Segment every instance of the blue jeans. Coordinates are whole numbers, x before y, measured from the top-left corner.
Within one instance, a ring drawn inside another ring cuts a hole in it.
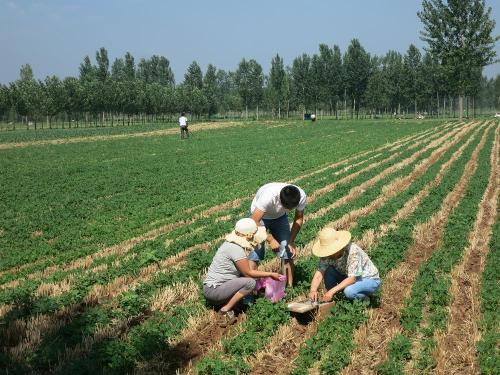
[[[273,236],[280,244],[284,239],[288,243],[290,239],[291,232],[290,227],[288,220],[288,216],[286,214],[276,219],[261,219],[265,227]],[[255,262],[259,262],[264,259],[265,253],[265,247],[263,242],[257,249],[253,251],[248,255],[248,259]],[[288,246],[286,246],[286,253],[280,259],[291,259],[291,253]],[[277,257],[280,254],[276,253]]]
[[[344,289],[344,293],[347,298],[351,300],[354,299],[359,299],[363,300],[369,295],[375,293],[379,289],[380,285],[380,279],[368,278],[363,278],[359,277],[361,278],[357,278],[355,283],[348,286]],[[329,290],[344,280],[347,276],[340,273],[334,267],[329,266],[324,274],[325,289]]]

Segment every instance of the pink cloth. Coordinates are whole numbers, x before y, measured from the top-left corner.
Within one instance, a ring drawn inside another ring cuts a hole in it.
[[[274,303],[280,301],[285,295],[286,276],[282,275],[279,281],[275,280],[270,277],[260,278],[256,281],[256,285],[255,290],[260,291],[258,290],[265,289],[265,298],[269,300]]]

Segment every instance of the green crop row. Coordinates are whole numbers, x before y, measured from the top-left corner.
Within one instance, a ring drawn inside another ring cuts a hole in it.
[[[481,318],[480,322],[481,338],[477,345],[477,350],[481,374],[486,374],[491,375],[500,373],[500,356],[498,344],[500,341],[500,321],[499,317],[500,307],[499,285],[500,265],[500,203],[497,207],[497,220],[492,229],[492,235],[489,247],[490,250],[487,257],[481,283]]]
[[[434,212],[438,210],[439,206],[446,195],[458,181],[469,158],[473,148],[478,144],[478,138],[466,148],[461,156],[455,161],[453,165],[445,174],[440,184],[432,189],[429,195],[424,199],[413,213],[406,219],[399,223],[398,227],[390,231],[382,238],[379,241],[370,252],[370,256],[379,269],[381,274],[382,278],[386,275],[388,271],[397,265],[401,260],[404,255],[405,250],[409,247],[412,241],[412,228],[420,222],[426,221]],[[298,360],[299,366],[296,373],[304,373],[309,366],[306,363],[312,364],[317,360],[321,359],[318,352],[310,349],[310,343],[301,352]],[[407,197],[404,195],[394,197],[388,203],[391,205],[399,206],[406,201]],[[329,360],[321,364],[321,368],[335,368],[335,365]],[[433,174],[438,171],[434,168],[425,174],[418,180],[427,180],[429,174]],[[329,344],[336,347],[331,350],[336,350],[337,346],[333,345],[336,341],[331,339]],[[347,335],[349,342],[352,340],[352,331]],[[378,220],[372,218],[378,214],[374,213],[371,219],[378,224]],[[327,324],[328,320],[320,323],[320,327]],[[384,208],[376,212],[383,215]],[[348,343],[343,346],[351,347]],[[334,329],[331,325],[329,329]],[[348,357],[349,353],[344,354]],[[316,335],[313,340],[317,339]],[[336,356],[336,360],[340,360]],[[399,203],[397,201],[401,199]]]
[[[491,151],[493,136],[491,129],[487,141],[479,155],[477,168],[466,190],[464,197],[449,217],[444,229],[444,233],[441,247],[435,250],[430,257],[420,268],[413,285],[411,295],[406,301],[401,313],[401,324],[404,330],[404,337],[409,342],[421,325],[424,307],[428,308],[428,322],[421,332],[425,341],[424,349],[417,360],[417,367],[419,372],[430,372],[435,364],[432,353],[435,343],[431,342],[436,329],[446,330],[447,320],[447,307],[449,303],[449,289],[451,284],[450,273],[454,265],[459,261],[468,242],[468,236],[473,227],[476,217],[478,206],[488,183],[489,175],[491,168],[489,155]],[[405,363],[410,357],[398,355],[397,351],[393,352],[389,351],[388,360],[379,366],[379,374],[394,374],[396,370],[402,374]],[[392,342],[404,340],[399,335]]]

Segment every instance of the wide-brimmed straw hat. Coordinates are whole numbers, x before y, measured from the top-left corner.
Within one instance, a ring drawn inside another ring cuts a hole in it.
[[[239,220],[236,224],[234,230],[225,237],[226,241],[231,242],[237,244],[246,249],[253,249],[259,244],[263,242],[267,237],[266,230],[264,226],[257,226],[254,220],[250,218],[245,218]],[[253,236],[249,239],[247,238]]]
[[[322,229],[319,233],[318,238],[314,244],[312,250],[313,254],[319,257],[325,257],[336,254],[349,244],[351,237],[351,232],[342,230],[338,231],[329,227],[327,227]]]

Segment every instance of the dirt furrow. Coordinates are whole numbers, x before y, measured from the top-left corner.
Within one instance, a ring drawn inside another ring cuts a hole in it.
[[[454,189],[447,195],[440,208],[427,222],[417,225],[413,232],[413,242],[406,252],[404,261],[386,276],[382,283],[380,308],[374,310],[368,321],[355,332],[355,349],[350,358],[350,365],[343,370],[341,374],[374,374],[376,366],[387,358],[387,344],[397,332],[402,331],[399,322],[401,309],[404,301],[411,291],[411,287],[420,267],[440,244],[443,234],[444,226],[452,210],[458,205],[464,194],[471,177],[476,170],[479,153],[484,146],[487,136],[487,131],[485,131],[479,144],[474,151],[470,160],[466,165],[464,173]]]
[[[449,310],[449,318],[446,332],[441,332],[437,334],[437,374],[479,374],[479,367],[476,351],[476,344],[480,337],[478,322],[480,318],[480,292],[481,276],[485,265],[485,261],[489,251],[489,244],[492,233],[492,227],[497,219],[497,210],[500,178],[499,151],[499,127],[496,128],[495,141],[491,156],[491,172],[486,191],[481,200],[475,224],[469,236],[469,245],[466,249],[462,261],[452,270],[452,281],[450,291],[452,298]]]
[[[170,135],[179,133],[179,128],[171,128],[167,129],[164,129],[147,132],[142,132],[126,134],[106,135],[99,135],[83,137],[64,138],[48,140],[22,142],[0,143],[0,150],[6,150],[16,148],[23,148],[33,146],[41,146],[54,145],[69,144],[89,142],[103,141],[120,140],[134,138],[152,137]],[[228,122],[224,123],[201,123],[189,126],[196,131],[201,131],[227,128],[232,127],[241,126],[241,123],[235,122]]]

